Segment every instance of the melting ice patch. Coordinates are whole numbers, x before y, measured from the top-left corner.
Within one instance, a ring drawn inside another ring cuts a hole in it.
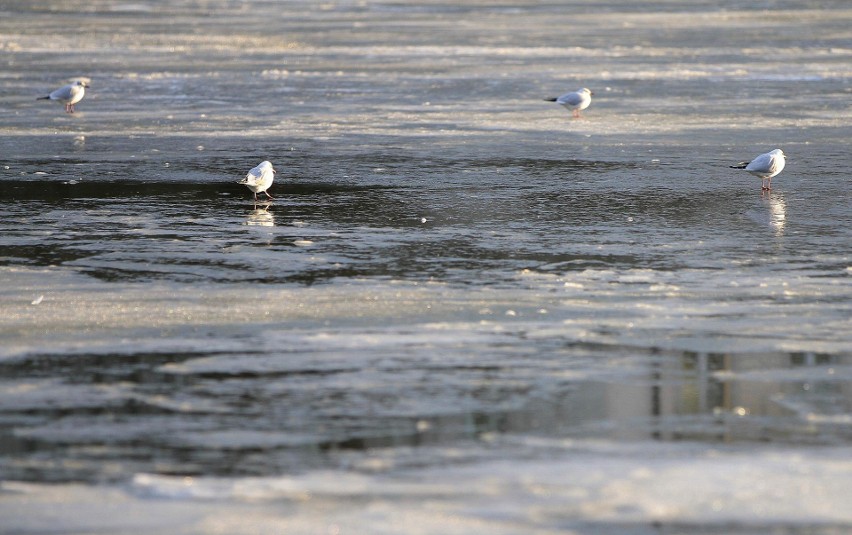
[[[10,528],[36,532],[59,522],[66,530],[79,532],[106,524],[115,530],[169,524],[171,533],[256,533],[260,531],[326,532],[396,534],[403,525],[407,533],[508,533],[591,529],[607,533],[657,533],[668,526],[683,526],[715,532],[736,526],[738,532],[759,532],[768,526],[835,533],[852,525],[846,490],[852,471],[849,448],[807,449],[762,448],[745,450],[729,447],[709,450],[697,445],[648,443],[625,445],[578,441],[527,441],[527,456],[377,473],[324,470],[290,476],[243,478],[179,477],[139,473],[125,487],[90,487],[3,482],[0,509]],[[107,514],[120,506],[127,514],[118,516]],[[49,518],[36,512],[51,509]]]
[[[389,516],[374,526],[381,529],[412,510],[433,528],[443,527],[447,517],[425,520],[432,508],[444,509],[454,521],[508,523],[538,529],[587,524],[622,525],[655,523],[686,523],[710,526],[780,524],[815,524],[840,525],[852,523],[852,514],[845,505],[845,486],[852,473],[848,448],[801,451],[768,448],[757,453],[724,448],[710,451],[691,445],[663,445],[654,443],[619,446],[590,442],[538,441],[526,445],[538,450],[527,458],[476,462],[450,468],[433,468],[389,474],[319,472],[292,477],[233,480],[178,478],[139,474],[128,489],[134,495],[170,499],[299,500],[307,515],[318,513],[312,506],[336,501],[353,526],[370,524],[369,507],[343,505],[348,501],[383,503]]]

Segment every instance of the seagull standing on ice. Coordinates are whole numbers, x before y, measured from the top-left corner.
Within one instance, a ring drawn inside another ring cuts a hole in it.
[[[262,192],[270,199],[274,198],[266,192],[273,182],[275,171],[270,161],[264,161],[249,171],[245,178],[238,182],[238,184],[245,185],[253,192],[255,201],[257,201],[257,194]]]
[[[555,102],[565,107],[565,108],[573,111],[573,117],[580,117],[580,111],[585,109],[591,104],[591,96],[594,94],[587,88],[581,88],[579,90],[562,95],[556,98],[549,98],[544,100],[551,102]]]
[[[87,83],[81,80],[77,80],[71,83],[53,91],[48,96],[40,97],[36,100],[42,100],[42,99],[58,101],[64,104],[66,113],[74,113],[74,105],[82,100],[85,94],[85,89],[90,87]]]
[[[758,156],[749,162],[741,162],[736,165],[729,167],[737,169],[744,169],[748,172],[761,178],[762,182],[762,191],[769,191],[771,188],[771,178],[777,175],[784,169],[786,156],[781,149],[775,149],[767,153]]]

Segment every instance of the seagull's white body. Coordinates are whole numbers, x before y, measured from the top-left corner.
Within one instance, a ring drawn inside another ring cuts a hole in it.
[[[255,201],[258,193],[264,193],[269,199],[273,198],[266,192],[273,182],[275,171],[270,161],[264,161],[249,171],[245,178],[237,183],[247,186],[254,194]]]
[[[771,178],[779,174],[784,169],[786,162],[786,156],[781,149],[775,149],[767,153],[761,154],[749,162],[742,162],[732,168],[743,169],[752,174],[761,178],[762,182],[762,189],[767,190],[771,189]]]
[[[55,90],[45,97],[40,97],[40,99],[46,99],[60,102],[65,105],[65,111],[68,113],[74,113],[74,105],[82,100],[85,95],[85,89],[90,86],[80,79],[72,83]]]
[[[556,98],[547,99],[548,101],[555,102],[563,106],[567,109],[572,110],[574,117],[580,117],[580,111],[587,109],[591,102],[591,96],[594,94],[587,88],[582,88],[576,91],[564,94]]]

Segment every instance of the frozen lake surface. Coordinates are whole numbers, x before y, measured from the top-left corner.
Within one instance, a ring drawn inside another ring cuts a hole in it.
[[[153,533],[468,534],[847,533],[852,523],[852,212],[849,171],[852,160],[852,8],[846,1],[549,2],[66,2],[6,1],[0,8],[0,341],[0,533]],[[762,194],[759,179],[729,166],[775,148],[788,154],[787,167]],[[269,203],[256,204],[238,179],[265,158],[279,170]],[[75,76],[89,76],[92,85],[72,116],[55,103],[35,100]],[[545,99],[582,87],[593,89],[593,102],[580,119]]]

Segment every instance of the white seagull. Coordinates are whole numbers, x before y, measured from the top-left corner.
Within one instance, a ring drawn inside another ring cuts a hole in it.
[[[74,113],[74,105],[82,100],[85,94],[85,89],[90,87],[87,83],[81,80],[77,80],[71,83],[53,91],[48,96],[40,97],[36,100],[44,99],[58,101],[64,104],[66,113]]]
[[[779,174],[784,169],[786,156],[781,149],[775,149],[767,153],[758,156],[749,162],[741,162],[736,165],[729,167],[739,169],[744,169],[748,172],[761,178],[762,182],[762,191],[769,191],[771,188],[771,178]]]
[[[274,199],[267,191],[273,182],[275,171],[270,161],[263,161],[257,166],[250,170],[246,176],[237,184],[245,185],[253,192],[255,201],[257,201],[257,194],[262,192],[270,199]]]
[[[549,98],[544,100],[551,102],[555,102],[565,107],[566,109],[573,110],[573,117],[580,117],[580,111],[585,109],[590,105],[593,92],[586,88],[582,88],[576,91],[564,94],[556,98]]]

